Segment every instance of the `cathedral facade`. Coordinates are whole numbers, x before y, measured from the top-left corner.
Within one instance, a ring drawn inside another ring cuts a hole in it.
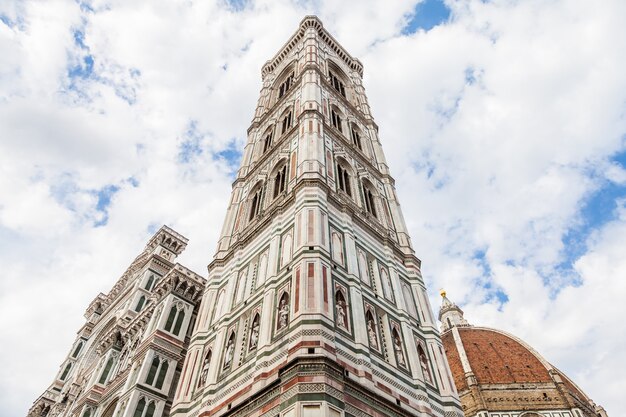
[[[188,241],[168,227],[161,228],[108,294],[98,296],[87,310],[86,321],[52,385],[34,404],[28,416],[118,417],[225,416],[311,417],[316,416],[407,416],[462,417],[462,411],[421,273],[420,262],[413,250],[362,82],[363,68],[323,27],[317,17],[306,17],[286,44],[262,68],[263,85],[229,203],[217,249],[206,280],[174,261]]]

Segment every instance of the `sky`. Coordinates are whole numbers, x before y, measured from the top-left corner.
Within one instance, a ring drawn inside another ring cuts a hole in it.
[[[364,64],[364,83],[406,219],[435,311],[440,305],[439,289],[444,287],[472,324],[497,327],[524,339],[570,377],[612,416],[622,410],[626,373],[626,329],[621,320],[626,311],[626,29],[625,1],[542,0],[306,1],[267,0],[249,1],[61,0],[0,2],[0,263],[0,399],[2,417],[22,416],[51,382],[84,320],[83,311],[99,292],[107,292],[161,224],[167,224],[191,240],[178,261],[203,275],[211,259],[261,85],[260,68],[288,39],[306,14],[316,14],[339,42]]]

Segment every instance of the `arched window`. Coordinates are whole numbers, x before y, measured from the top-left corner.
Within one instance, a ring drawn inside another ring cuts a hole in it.
[[[279,88],[279,98],[283,97],[291,87],[293,83],[294,74],[292,71],[280,85]]]
[[[155,408],[156,406],[154,401],[152,401],[148,406],[144,417],[153,417],[155,410]]]
[[[346,97],[345,87],[344,84],[340,78],[336,75],[338,72],[337,70],[333,68],[332,70],[329,70],[329,76],[330,82],[334,89],[344,97]]]
[[[104,384],[107,382],[111,369],[113,366],[114,362],[114,358],[113,356],[109,356],[100,378],[98,382],[100,384]]]
[[[185,315],[183,308],[177,308],[177,306],[172,306],[170,310],[166,324],[164,329],[169,332],[170,332],[178,337]]]
[[[338,159],[337,168],[337,181],[339,189],[344,192],[349,196],[351,196],[351,176],[348,169],[347,164]]]
[[[146,401],[145,398],[141,398],[137,404],[133,417],[143,417],[143,413],[146,405]]]
[[[331,125],[340,132],[342,132],[342,121],[341,114],[337,108],[333,107],[331,109]]]
[[[136,312],[140,312],[145,304],[146,298],[143,294],[139,299],[135,309]]]
[[[144,288],[149,291],[151,290],[154,283],[154,276],[155,275],[151,274],[148,279]]]
[[[350,128],[351,137],[353,144],[360,150],[362,150],[361,139],[361,137],[359,129],[353,124],[351,124],[351,130]]]
[[[169,366],[169,362],[167,361],[163,361],[159,370],[158,376],[156,380],[155,388],[160,389],[162,389],[163,385]]]
[[[180,332],[184,318],[185,318],[185,314],[184,310],[181,309],[178,313],[174,328],[172,332],[173,334],[178,336]]]
[[[275,198],[286,191],[287,165],[286,162],[283,166],[276,171],[276,175],[274,179],[274,185],[273,198]]]
[[[363,195],[365,206],[366,211],[373,216],[377,218],[377,214],[375,204],[375,196],[373,188],[370,184],[363,182]]]
[[[146,384],[151,385],[153,385],[155,377],[157,373],[160,363],[160,361],[158,357],[154,357],[151,364],[146,380]]]
[[[92,409],[90,408],[86,408],[82,416],[83,417],[91,417]]]
[[[80,341],[73,352],[72,355],[73,358],[76,358],[80,352],[83,346],[83,342],[81,341]]]
[[[249,221],[253,220],[256,217],[260,214],[262,202],[263,189],[262,184],[258,183],[252,190],[249,195],[250,203]]]
[[[66,379],[71,368],[71,363],[68,363],[64,369],[60,377],[60,380],[64,381]]]
[[[432,377],[431,375],[427,357],[424,351],[421,346],[422,345],[418,345],[418,354],[420,365],[422,372],[425,381],[431,384],[432,384]]]
[[[271,128],[266,131],[266,132],[263,139],[263,153],[267,152],[271,147],[273,138],[273,129]]]
[[[288,111],[283,118],[281,124],[281,134],[283,134],[289,130],[292,126],[292,115],[291,111]]]

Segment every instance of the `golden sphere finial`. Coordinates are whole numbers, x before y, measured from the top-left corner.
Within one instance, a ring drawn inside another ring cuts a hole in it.
[[[446,297],[446,291],[444,289],[440,289],[440,294],[442,297]]]

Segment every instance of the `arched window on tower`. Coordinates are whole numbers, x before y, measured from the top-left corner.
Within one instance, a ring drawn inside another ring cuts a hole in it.
[[[377,217],[375,202],[375,192],[373,186],[368,181],[363,181],[362,185],[363,191],[363,195],[365,210],[370,214],[375,217]]]
[[[99,384],[106,384],[110,375],[112,367],[113,367],[115,360],[114,356],[110,355],[108,359],[102,372],[99,380],[98,381]]]
[[[294,75],[293,71],[289,73],[289,74],[281,83],[279,86],[279,98],[283,97],[289,90],[291,87],[293,83]]]
[[[180,332],[185,316],[184,307],[180,306],[173,305],[170,309],[170,311],[165,325],[164,330],[170,332],[175,335],[178,336]]]
[[[154,387],[158,389],[162,389],[163,385],[169,367],[169,363],[166,359],[162,360],[158,357],[155,356],[152,361],[146,380],[146,384]]]
[[[263,188],[262,183],[258,183],[251,191],[249,195],[249,202],[250,206],[249,217],[249,222],[255,218],[260,214],[262,203]]]
[[[64,381],[67,377],[71,368],[72,363],[68,363],[64,369],[59,379],[62,381]]]
[[[143,295],[142,294],[138,301],[136,306],[135,309],[136,312],[140,312],[145,304],[146,299],[147,298]]]
[[[348,164],[342,159],[338,159],[337,166],[337,180],[338,188],[349,196],[351,196],[351,177],[350,172],[351,170]]]
[[[153,287],[155,279],[155,278],[154,274],[150,274],[150,275],[144,287],[147,291],[150,291]]]
[[[336,107],[332,107],[330,112],[331,114],[331,125],[340,132],[342,132],[342,117],[341,113]]]
[[[156,406],[155,400],[150,401],[146,407],[147,402],[145,397],[142,397],[138,402],[132,417],[153,417],[155,412]]]
[[[270,149],[272,145],[273,135],[273,128],[269,128],[266,132],[263,137],[263,153],[265,153]]]
[[[286,191],[287,173],[287,164],[283,163],[279,168],[275,170],[276,174],[275,173],[274,181],[273,198],[275,198]]]
[[[281,121],[281,135],[287,132],[292,126],[292,114],[291,110],[284,115]]]
[[[361,135],[359,129],[353,124],[351,124],[351,126],[350,130],[352,143],[360,150],[362,150],[361,137]]]
[[[83,342],[81,340],[77,345],[75,349],[72,354],[72,357],[75,358],[77,357],[81,350],[83,346]]]
[[[329,80],[334,89],[340,94],[344,97],[346,97],[346,94],[345,87],[344,83],[338,74],[340,73],[340,70],[336,69],[337,68],[332,68],[329,72]]]

